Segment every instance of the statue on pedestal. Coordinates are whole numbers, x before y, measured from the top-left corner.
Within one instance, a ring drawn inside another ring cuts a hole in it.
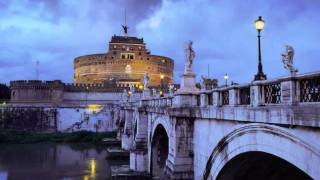
[[[294,50],[292,46],[286,45],[286,49],[284,53],[282,55],[282,61],[284,65],[284,68],[288,70],[291,76],[297,75],[295,74],[299,71],[295,68],[294,69],[293,62]]]
[[[201,90],[206,90],[206,80],[205,76],[201,75],[201,76],[200,82]]]
[[[193,61],[195,57],[195,52],[192,46],[193,42],[190,40],[187,44],[187,46],[185,50],[186,52],[186,56],[185,71],[184,73],[192,73],[192,67]]]
[[[122,101],[124,102],[128,102],[129,98],[129,97],[128,93],[126,89],[124,89],[122,95]]]
[[[154,87],[152,90],[152,95],[155,96],[157,95],[157,91]]]
[[[192,46],[193,42],[191,41],[189,41],[185,50],[186,56],[185,66],[184,73],[181,77],[181,82],[180,87],[177,91],[176,94],[194,94],[199,92],[199,90],[196,86],[195,77],[197,76],[193,73],[192,69],[192,65],[195,57],[195,52]]]
[[[130,84],[129,87],[129,88],[131,92],[131,93],[135,93],[135,85],[134,84]]]
[[[175,85],[171,84],[169,86],[169,96],[173,96],[174,92],[174,86]]]
[[[144,85],[144,90],[148,90],[149,82],[150,79],[147,72],[145,72],[144,75],[144,81],[143,79]]]

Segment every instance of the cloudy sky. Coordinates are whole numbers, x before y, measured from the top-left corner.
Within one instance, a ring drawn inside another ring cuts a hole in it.
[[[80,55],[105,52],[111,36],[115,34],[121,34],[121,25],[124,20],[124,9],[126,9],[130,35],[134,36],[143,37],[152,53],[170,57],[175,60],[175,81],[179,83],[179,76],[182,72],[184,61],[184,47],[187,40],[193,40],[196,57],[193,68],[198,77],[202,74],[207,75],[208,64],[210,68],[210,77],[217,78],[221,82],[224,73],[228,73],[232,81],[242,83],[251,81],[257,70],[257,33],[254,27],[254,22],[260,14],[266,22],[264,31],[262,33],[262,59],[265,72],[270,79],[286,75],[281,62],[281,54],[284,50],[284,45],[289,44],[295,48],[295,64],[301,73],[320,70],[320,25],[320,1],[316,0],[164,0],[52,0],[0,0],[0,82],[7,82],[11,80],[36,78],[36,61],[39,60],[40,78],[46,80],[61,79],[66,82],[72,82],[73,72],[73,59]]]

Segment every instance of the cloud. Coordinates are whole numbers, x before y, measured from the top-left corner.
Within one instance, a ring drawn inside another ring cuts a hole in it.
[[[129,34],[134,36],[143,37],[152,53],[170,57],[175,60],[175,81],[179,82],[179,75],[183,72],[185,43],[189,39],[193,40],[196,53],[196,59],[194,63],[194,70],[199,78],[201,74],[207,75],[207,70],[209,65],[211,77],[218,78],[221,82],[224,74],[229,73],[231,81],[242,82],[250,82],[257,70],[257,34],[253,22],[260,14],[266,21],[265,29],[262,33],[262,58],[264,70],[269,78],[275,78],[286,74],[281,63],[281,54],[286,44],[293,45],[296,51],[295,56],[295,63],[301,72],[316,71],[319,66],[318,57],[320,37],[318,33],[320,16],[319,15],[320,2],[308,0],[278,1],[249,0],[238,1],[224,0],[128,0],[117,0],[113,1],[101,0],[69,0],[11,0],[13,1],[0,1],[0,82],[6,82],[17,79],[34,79],[35,60],[40,60],[40,79],[60,79],[71,83],[73,76],[73,59],[78,56],[86,54],[101,53],[106,51],[108,42],[113,34],[122,34],[120,25],[124,23],[124,9],[127,13],[127,22],[130,27]]]
[[[318,10],[320,6],[312,1],[281,1],[272,0],[270,1],[256,1],[252,0],[240,1],[230,1],[220,0],[212,1],[208,0],[194,1],[189,0],[181,1],[176,1],[164,0],[161,8],[149,18],[142,21],[137,27],[140,36],[144,36],[152,50],[157,50],[156,53],[162,53],[171,57],[175,60],[176,72],[182,72],[184,61],[184,43],[190,39],[194,41],[194,45],[197,55],[195,62],[194,69],[200,78],[200,74],[207,74],[207,66],[210,66],[212,77],[218,78],[221,82],[224,73],[230,74],[231,80],[239,82],[250,82],[257,70],[257,41],[256,37],[257,33],[254,27],[254,21],[261,14],[266,21],[266,25],[265,29],[262,33],[262,51],[264,70],[267,75],[271,78],[276,78],[286,73],[282,67],[280,54],[284,49],[284,45],[291,44],[295,47],[297,53],[295,58],[296,64],[302,72],[316,70],[315,66],[303,64],[305,57],[301,55],[306,51],[312,51],[314,55],[319,51],[320,47],[316,45],[320,39],[317,32],[318,24],[320,18]],[[309,64],[320,64],[315,58],[308,60]],[[177,81],[180,74],[176,73],[175,78]]]
[[[119,34],[121,30],[120,24],[124,23],[124,8],[128,12],[127,20],[130,27],[130,33],[134,34],[136,23],[150,15],[154,11],[161,6],[161,1],[151,0],[140,1],[140,0],[119,1],[87,0],[81,1],[81,3],[77,0],[67,0],[63,1],[59,0],[13,0],[0,3],[0,31],[1,35],[0,40],[0,82],[6,82],[17,79],[34,79],[36,59],[40,61],[40,79],[59,79],[70,82],[73,78],[73,59],[78,56],[86,54],[106,52],[107,44],[113,34]]]

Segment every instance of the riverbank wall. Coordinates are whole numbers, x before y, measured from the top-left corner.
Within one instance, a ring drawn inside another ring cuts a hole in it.
[[[119,118],[119,111],[116,105],[112,105],[78,106],[59,106],[59,107],[43,105],[32,106],[28,105],[0,105],[0,129],[7,129],[28,131],[37,132],[75,132],[80,131],[103,132],[109,132],[116,131],[116,124]]]

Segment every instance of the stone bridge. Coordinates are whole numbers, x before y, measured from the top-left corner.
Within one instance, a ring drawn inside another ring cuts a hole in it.
[[[122,143],[122,148],[130,151],[130,169],[140,172],[148,172],[153,176],[162,179],[291,179],[320,179],[320,73],[312,73],[291,77],[287,77],[265,81],[256,81],[246,84],[225,87],[193,93],[177,94],[173,96],[157,98],[147,98],[137,101],[130,101],[122,104],[120,114],[120,132]]]

